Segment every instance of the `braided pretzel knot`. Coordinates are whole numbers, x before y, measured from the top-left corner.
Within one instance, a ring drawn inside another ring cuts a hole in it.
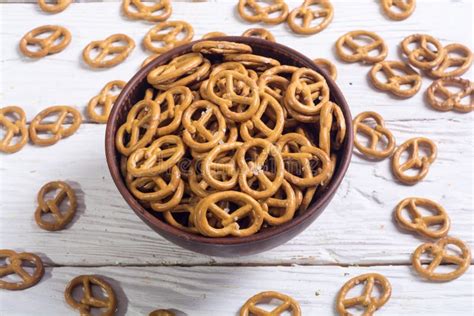
[[[13,290],[22,290],[33,286],[39,282],[45,272],[41,258],[34,254],[25,252],[21,253],[17,253],[12,250],[1,249],[0,252],[0,259],[5,259],[5,265],[0,265],[0,284],[0,289]],[[13,274],[18,275],[21,279],[21,281],[14,282],[10,282],[1,279],[1,278]],[[23,267],[26,262],[34,266],[34,270],[33,274],[29,274]]]
[[[171,4],[169,0],[155,0],[153,4],[151,5],[146,4],[145,1],[139,0],[123,0],[122,5],[122,9],[126,16],[133,19],[141,19],[152,22],[159,22],[164,21],[169,18],[172,12]]]
[[[0,126],[5,132],[2,139],[0,139],[0,151],[8,153],[13,153],[19,151],[27,143],[28,139],[28,132],[26,124],[26,119],[25,112],[20,107],[14,106],[9,106],[0,108]],[[14,142],[14,137],[18,137],[18,141]]]
[[[445,237],[434,243],[426,243],[419,246],[412,255],[412,263],[414,268],[421,276],[427,279],[435,281],[449,281],[459,277],[469,268],[471,259],[471,252],[467,245],[462,241],[453,237]],[[443,263],[453,264],[458,267],[453,271],[446,273],[439,272],[438,274],[435,270]],[[449,254],[446,249],[449,245],[453,245],[459,248],[462,252],[458,255]],[[425,254],[429,254],[432,260],[427,267],[424,267],[420,257]]]
[[[288,17],[288,24],[291,29],[296,33],[301,34],[314,34],[320,32],[326,28],[333,19],[334,11],[333,7],[330,1],[326,0],[305,0],[301,6],[292,10]],[[321,22],[313,26],[311,26],[313,20],[323,19]],[[311,6],[317,6],[317,9],[311,9]],[[301,23],[298,23],[298,19],[301,19]]]
[[[422,82],[420,75],[408,65],[400,61],[383,61],[374,65],[369,73],[371,80],[375,87],[381,90],[388,91],[400,97],[406,98],[415,95],[420,90]],[[380,70],[383,72],[387,79],[384,83],[377,78],[377,74]],[[394,71],[397,70],[404,73],[406,75],[399,75]],[[403,85],[410,85],[409,89],[403,89]]]
[[[126,59],[135,47],[135,43],[133,39],[124,34],[115,34],[108,37],[104,40],[94,41],[88,44],[84,49],[82,55],[85,62],[90,66],[96,68],[105,68],[112,67],[120,63]],[[92,51],[99,51],[96,56],[92,57]],[[119,43],[122,45],[115,45]]]
[[[87,109],[87,113],[91,120],[98,123],[106,123],[113,105],[119,94],[111,94],[110,92],[115,89],[123,89],[127,82],[120,80],[115,80],[106,84],[102,89],[99,94],[91,99],[88,104]],[[97,113],[96,108],[99,107],[103,107],[102,114]]]
[[[392,133],[385,126],[384,119],[378,113],[369,111],[367,112],[363,112],[356,116],[353,123],[354,133],[354,144],[359,151],[368,157],[374,159],[383,159],[389,157],[395,149],[396,142]],[[367,136],[370,140],[368,146],[362,144],[357,137],[358,132]],[[382,139],[386,139],[385,146],[380,150],[377,148]],[[366,121],[371,120],[375,121],[375,126],[371,127]]]
[[[397,205],[395,213],[395,218],[402,227],[410,231],[414,231],[425,237],[432,238],[439,238],[444,237],[448,234],[450,227],[450,220],[448,215],[441,205],[431,200],[423,198],[411,197],[403,200]],[[418,209],[418,205],[430,210],[434,215],[424,216],[421,213]],[[403,211],[407,208],[409,215],[409,220],[403,216]],[[433,230],[429,228],[435,226]]]
[[[46,184],[41,188],[37,196],[38,206],[35,212],[35,219],[37,224],[43,229],[50,231],[57,231],[62,229],[71,222],[76,212],[77,206],[77,201],[76,196],[72,188],[67,183],[60,181],[54,181]],[[68,207],[65,211],[61,211],[60,207],[66,198],[70,201]],[[57,191],[55,197],[51,199],[45,199],[47,194],[54,191]],[[43,214],[51,213],[53,219],[52,222],[43,218]]]
[[[53,145],[61,139],[72,135],[79,127],[82,121],[81,114],[76,109],[69,106],[51,106],[53,107],[46,108],[34,117],[30,124],[29,129],[30,138],[32,142],[38,145],[43,146]],[[54,122],[41,122],[51,116],[58,116]],[[68,117],[72,120],[69,127],[66,128],[62,125],[68,124]],[[44,138],[38,136],[42,134],[45,133],[50,137]]]
[[[450,44],[444,47],[444,49],[446,51],[446,55],[442,62],[436,67],[432,69],[427,70],[428,74],[433,77],[440,78],[460,76],[468,71],[472,63],[473,59],[473,55],[470,49],[464,45],[458,44]]]
[[[250,196],[244,193],[236,191],[220,191],[209,195],[201,200],[197,205],[195,211],[195,218],[194,223],[201,234],[211,237],[221,237],[230,236],[242,237],[251,235],[257,232],[260,228],[263,222],[263,211],[261,205]],[[224,202],[224,200],[239,206],[236,210],[231,213],[219,206],[219,202]],[[208,218],[208,212],[217,218],[221,228],[212,227],[209,223]],[[250,222],[247,228],[241,228],[238,221],[248,217],[250,218]]]
[[[338,79],[337,78],[337,69],[335,65],[330,61],[324,58],[317,58],[312,61],[334,80]]]
[[[360,306],[364,308],[364,312],[363,315],[373,315],[373,313],[385,304],[391,296],[391,286],[388,280],[382,275],[375,273],[367,273],[353,278],[346,282],[339,292],[336,301],[336,308],[340,315],[351,315],[347,310],[349,307]],[[349,291],[363,282],[364,288],[361,296],[350,298],[346,298]],[[379,297],[371,296],[375,285],[380,285],[381,294]]]
[[[398,179],[400,181],[405,184],[411,185],[415,184],[425,178],[429,170],[429,168],[436,158],[437,154],[437,146],[430,140],[423,137],[419,137],[410,139],[398,147],[393,156],[392,161],[392,170],[394,174]],[[410,157],[404,163],[400,164],[400,159],[403,152],[409,150],[411,151]],[[419,148],[420,145],[426,147],[430,152],[428,156],[422,156],[420,159]],[[418,173],[415,175],[406,175],[404,172],[410,169],[418,169]]]
[[[19,46],[21,52],[26,56],[33,58],[40,58],[50,54],[58,53],[65,49],[69,44],[71,40],[71,33],[66,28],[55,25],[45,25],[36,28],[26,33],[20,41]],[[34,50],[30,50],[27,46],[34,46],[39,49]],[[41,36],[44,34],[50,34],[47,36]]]
[[[245,20],[249,22],[254,23],[261,22],[269,24],[278,24],[286,20],[288,13],[288,7],[284,0],[273,0],[269,1],[255,0],[239,0],[238,7],[237,7],[239,15]],[[263,2],[272,3],[267,5],[261,6],[263,5],[259,4]],[[278,13],[280,14],[274,17],[273,13]]]
[[[108,316],[114,315],[117,307],[117,300],[113,288],[104,280],[98,276],[90,275],[82,275],[76,277],[69,282],[65,290],[64,296],[67,303],[73,308],[79,310],[81,315],[92,315],[90,310],[96,309],[100,309],[101,315]],[[94,296],[93,286],[97,286],[107,296],[104,298],[98,298]],[[82,295],[80,301],[77,301],[73,294],[76,288],[80,288]]]
[[[249,45],[239,43],[224,41],[213,41],[209,40],[207,41],[201,41],[197,43],[192,46],[192,51],[197,53],[210,54],[235,54],[248,53],[252,53],[252,49]]]
[[[398,20],[403,20],[409,17],[414,11],[416,4],[416,0],[382,0],[382,7],[384,12],[390,19],[400,21]],[[393,11],[393,7],[397,8]]]
[[[336,53],[341,59],[347,62],[356,62],[360,61],[364,63],[376,63],[386,59],[388,52],[388,48],[384,41],[380,36],[373,32],[362,30],[358,30],[356,31],[348,32],[337,40],[336,45]],[[370,42],[362,44],[356,40],[370,40]],[[378,55],[371,55],[371,51],[377,51]]]
[[[428,70],[433,68],[437,66],[442,62],[446,55],[446,52],[440,42],[432,36],[424,34],[414,34],[405,38],[401,43],[401,47],[404,53],[407,57],[410,64],[420,69]],[[409,45],[416,44],[417,47],[415,49],[411,49]],[[433,45],[437,50],[432,50],[429,44]]]
[[[286,316],[286,312],[293,316],[301,316],[301,310],[298,302],[291,297],[278,292],[270,291],[266,291],[255,295],[248,299],[245,304],[241,307],[240,316],[262,315],[269,316],[277,316],[285,314]],[[267,311],[259,307],[258,308],[258,304],[268,302],[275,299],[282,303],[271,311]]]
[[[194,35],[194,31],[191,25],[186,22],[182,21],[168,21],[159,23],[148,31],[143,40],[144,46],[149,50],[155,53],[162,53],[167,51],[173,48],[184,44],[190,42]],[[162,45],[155,45],[154,42],[158,42]],[[163,33],[164,30],[168,30],[169,32]],[[178,37],[182,37],[179,40]]]
[[[56,3],[47,3],[46,0],[37,0],[37,2],[42,11],[49,13],[57,13],[61,12],[67,8],[73,0],[57,0]]]
[[[273,34],[271,32],[264,28],[251,28],[247,30],[240,36],[249,37],[253,37],[263,39],[268,41],[275,42],[275,38]]]
[[[471,112],[474,108],[474,83],[469,80],[455,77],[448,77],[439,79],[432,83],[427,90],[427,99],[432,107],[440,111],[444,111],[455,110],[461,112]],[[455,88],[459,88],[459,90],[455,92],[450,92],[449,87]],[[464,98],[468,100],[467,104],[463,103]]]

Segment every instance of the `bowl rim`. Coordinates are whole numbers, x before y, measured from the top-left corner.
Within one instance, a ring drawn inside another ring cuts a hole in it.
[[[210,39],[201,39],[182,45],[162,54],[140,69],[127,83],[114,103],[107,122],[105,137],[105,151],[107,164],[113,180],[117,188],[127,203],[132,209],[143,221],[154,229],[161,231],[167,235],[172,235],[183,240],[202,244],[227,245],[235,245],[259,242],[273,238],[293,229],[312,217],[323,206],[329,203],[343,179],[351,161],[353,144],[352,119],[350,109],[341,91],[332,78],[323,70],[315,64],[307,57],[295,50],[279,43],[267,41],[259,38],[236,36],[224,36]],[[114,125],[118,125],[119,109],[128,98],[129,94],[133,93],[138,83],[144,79],[151,70],[157,66],[165,63],[175,57],[189,52],[196,42],[209,41],[229,41],[243,43],[252,46],[268,47],[272,51],[276,51],[279,55],[284,55],[305,67],[313,69],[325,77],[332,97],[338,99],[337,104],[341,107],[345,117],[346,129],[346,138],[341,151],[339,166],[335,172],[331,181],[319,198],[311,204],[305,212],[288,222],[265,231],[259,232],[250,236],[240,237],[231,236],[227,237],[208,237],[183,231],[159,219],[141,205],[128,189],[122,176],[117,158],[118,152],[115,146],[115,140]]]

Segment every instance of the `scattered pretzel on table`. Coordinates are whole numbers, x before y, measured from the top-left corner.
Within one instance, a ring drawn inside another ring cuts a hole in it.
[[[56,0],[56,1],[52,3],[48,2],[45,0],[37,0],[37,2],[42,11],[49,13],[58,13],[63,11],[71,4],[72,0]]]
[[[87,106],[87,113],[90,119],[95,122],[100,123],[106,123],[111,110],[118,95],[119,94],[112,94],[111,91],[115,89],[123,89],[127,82],[120,80],[115,80],[108,83],[103,87],[98,95],[92,98],[89,102]],[[98,107],[102,107],[101,113],[96,112]]]
[[[405,38],[401,43],[401,47],[403,52],[406,56],[410,64],[415,67],[424,70],[428,70],[433,68],[437,66],[442,62],[446,55],[446,51],[440,42],[431,35],[423,34],[414,34]],[[415,45],[416,47],[412,49],[411,45]],[[434,47],[435,49],[431,48]]]
[[[449,77],[445,78],[441,78],[433,82],[427,90],[426,94],[429,104],[435,109],[441,111],[448,111],[452,110],[465,113],[470,112],[474,109],[474,83],[469,80],[455,77]]]
[[[107,68],[115,66],[125,60],[133,50],[135,47],[135,43],[133,39],[124,34],[114,34],[103,40],[94,41],[88,44],[84,49],[82,55],[84,60],[90,67],[97,68]],[[97,54],[93,54],[96,50]],[[118,42],[121,45],[117,45]]]
[[[44,274],[44,267],[41,258],[34,254],[25,252],[19,253],[12,250],[2,249],[0,251],[0,259],[4,259],[4,264],[0,265],[0,289],[13,290],[22,290],[33,286],[40,281]],[[19,276],[20,280],[15,282],[4,278],[12,274]],[[32,274],[24,268],[27,262],[30,266],[34,266],[34,270]]]
[[[329,0],[305,0],[301,6],[296,8],[289,13],[287,22],[292,31],[299,34],[309,35],[318,33],[325,29],[331,22],[333,18],[334,12],[333,6]],[[313,21],[318,22],[314,25]]]
[[[240,312],[240,316],[264,315],[271,316],[277,316],[282,315],[287,313],[292,316],[300,316],[302,315],[299,303],[296,300],[289,296],[278,292],[272,291],[266,291],[257,294],[248,299],[245,304],[241,307]],[[257,305],[268,302],[272,300],[277,300],[281,302],[280,304],[271,311],[267,311],[263,309]]]
[[[254,37],[259,38],[273,42],[275,42],[275,38],[271,32],[264,28],[250,28],[243,33],[242,36],[247,37]]]
[[[439,78],[443,78],[456,76],[460,76],[467,72],[471,66],[473,61],[473,54],[469,48],[461,44],[450,44],[444,47],[446,54],[444,58],[439,65],[431,69],[427,70],[427,74],[432,77]]]
[[[415,9],[416,5],[416,0],[381,0],[382,8],[384,12],[390,19],[398,21],[403,20],[411,16]]]
[[[350,62],[356,62],[360,61],[364,63],[375,63],[383,61],[387,56],[388,52],[388,48],[384,41],[380,36],[373,32],[362,30],[355,30],[357,31],[352,31],[345,34],[338,39],[336,43],[336,53],[343,61]],[[376,51],[376,56],[370,53]],[[367,39],[371,39],[369,43],[366,42]]]
[[[25,113],[21,107],[15,106],[9,106],[0,108],[0,128],[4,130],[5,132],[3,136],[0,140],[0,151],[6,153],[14,153],[22,149],[28,140],[28,131],[26,123],[26,117]]]
[[[260,22],[268,24],[278,24],[285,21],[288,15],[288,7],[284,0],[273,0],[269,1],[257,0],[239,0],[237,8],[239,14],[242,18],[248,22],[255,23]],[[275,17],[275,13],[279,13]]]
[[[163,53],[175,47],[182,45],[191,41],[194,35],[193,27],[188,23],[184,21],[168,21],[164,22],[160,22],[149,30],[142,41],[146,49],[154,53]]]
[[[69,44],[71,40],[71,33],[64,27],[56,25],[45,25],[36,28],[26,33],[20,41],[19,46],[21,52],[26,56],[32,58],[40,58],[52,54],[58,53],[65,49]],[[39,47],[33,50],[29,46]],[[48,34],[48,36],[44,36],[44,34]]]
[[[122,0],[122,10],[126,16],[132,19],[141,19],[152,22],[161,22],[166,20],[170,17],[172,12],[172,8],[170,0],[154,0],[151,5],[143,0]]]
[[[407,64],[401,61],[383,61],[374,65],[370,71],[369,76],[374,86],[380,90],[387,91],[399,97],[406,98],[412,97],[414,95],[420,90],[422,82],[421,76]],[[385,73],[386,81],[381,81],[378,77],[379,72]],[[404,88],[405,84],[409,86],[408,88]],[[397,73],[397,71],[403,73],[403,75]]]
[[[174,316],[177,315],[173,312],[172,311],[163,309],[159,309],[159,310],[152,311],[149,315],[150,316]]]

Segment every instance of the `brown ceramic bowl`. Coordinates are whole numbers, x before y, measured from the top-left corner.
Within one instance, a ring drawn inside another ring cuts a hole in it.
[[[192,46],[195,42],[181,46],[161,55],[140,70],[127,84],[116,101],[107,123],[105,145],[107,162],[113,179],[118,189],[128,204],[139,217],[154,230],[168,240],[182,247],[196,252],[214,256],[230,257],[254,254],[265,251],[280,245],[291,239],[308,227],[322,212],[332,199],[344,176],[349,165],[352,153],[353,140],[352,127],[352,120],[349,107],[341,92],[333,80],[309,59],[296,51],[283,45],[254,38],[242,37],[220,37],[216,40],[225,40],[249,44],[253,49],[254,53],[279,60],[283,64],[311,68],[325,76],[331,91],[330,99],[341,107],[345,115],[347,130],[346,138],[343,147],[339,152],[334,176],[326,189],[315,196],[311,205],[305,213],[297,216],[291,221],[280,226],[270,228],[247,237],[233,237],[211,238],[182,231],[161,220],[155,212],[145,209],[128,190],[120,171],[120,155],[115,146],[115,138],[116,132],[120,125],[124,123],[129,109],[144,96],[145,90],[150,87],[146,79],[148,73],[157,66],[168,62],[174,57],[191,52]]]

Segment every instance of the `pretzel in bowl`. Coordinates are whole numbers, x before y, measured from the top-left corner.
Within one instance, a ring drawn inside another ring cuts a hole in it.
[[[273,316],[285,315],[287,314],[293,316],[300,316],[302,315],[299,303],[291,297],[287,295],[278,292],[272,291],[266,291],[257,294],[248,299],[245,304],[241,307],[240,312],[240,316],[264,315]],[[267,311],[257,305],[266,303],[273,300],[277,300],[281,303],[271,311]]]
[[[396,142],[394,137],[390,130],[385,127],[385,122],[381,115],[375,112],[367,111],[369,112],[363,112],[356,116],[353,123],[354,133],[354,144],[360,152],[369,158],[374,159],[383,159],[391,156],[395,148]],[[364,134],[369,140],[368,146],[366,146],[361,142],[357,136],[359,134]],[[375,126],[371,127],[367,121],[371,121],[375,122]],[[383,146],[381,149],[379,146],[382,142]]]
[[[64,27],[56,25],[45,25],[36,28],[26,33],[20,41],[19,46],[21,52],[26,56],[32,58],[39,58],[44,57],[50,54],[55,54],[60,52],[68,46],[71,40],[71,33]],[[35,49],[31,49],[31,47],[35,47]]]
[[[224,41],[213,41],[209,40],[207,41],[201,41],[193,45],[192,48],[193,52],[205,54],[239,54],[252,53],[252,49],[249,45],[239,43]]]
[[[194,35],[193,27],[185,21],[168,21],[159,23],[148,31],[143,40],[145,48],[154,53],[163,53],[175,47],[182,45],[191,41]]]
[[[400,61],[383,61],[374,65],[370,71],[369,76],[373,85],[380,90],[387,91],[399,97],[406,98],[411,97],[417,93],[421,89],[422,80],[420,75],[408,65]],[[379,71],[385,75],[386,79],[383,81],[378,78]],[[405,84],[409,86],[408,88],[404,88]]]
[[[337,78],[337,69],[335,65],[330,61],[328,59],[322,58],[317,58],[313,60],[314,63],[324,71],[334,80],[338,79]]]
[[[55,1],[52,3],[48,2],[45,0],[37,0],[37,2],[42,11],[49,13],[58,13],[63,11],[71,4],[72,0],[59,0]]]
[[[213,38],[227,36],[227,34],[222,32],[216,31],[211,32],[207,33],[202,36],[202,39],[211,39]]]
[[[383,11],[390,19],[398,21],[403,20],[411,16],[415,9],[416,5],[416,0],[381,0],[382,7]]]
[[[461,44],[450,44],[444,47],[446,53],[445,57],[439,65],[434,68],[427,70],[428,75],[432,77],[439,78],[443,78],[456,76],[460,76],[467,72],[471,66],[473,61],[473,54],[469,48]]]
[[[402,41],[401,46],[403,53],[407,56],[409,63],[415,67],[420,69],[427,70],[431,69],[437,66],[442,62],[446,55],[446,51],[443,47],[441,43],[431,35],[423,34],[414,34],[407,37]],[[411,48],[414,44],[417,48]]]
[[[427,90],[426,94],[428,101],[433,108],[440,111],[448,111],[453,110],[464,113],[471,112],[474,108],[474,83],[469,80],[455,77],[449,77],[445,78],[441,78],[433,82]]]
[[[269,1],[257,0],[239,0],[237,8],[239,14],[242,18],[248,22],[255,23],[262,22],[268,24],[278,24],[285,21],[288,15],[288,7],[284,0],[273,0]]]
[[[243,33],[242,36],[247,37],[253,37],[263,39],[268,41],[275,42],[276,41],[274,36],[271,32],[264,28],[250,28]]]
[[[177,315],[173,312],[172,311],[163,309],[159,309],[159,310],[152,311],[149,315],[150,316],[174,316]]]
[[[86,110],[89,117],[92,121],[99,123],[107,123],[108,117],[114,103],[118,96],[118,94],[112,94],[112,90],[119,90],[123,89],[127,82],[120,80],[115,80],[106,84],[102,89],[98,95],[92,98],[89,102]],[[98,113],[96,109],[99,107],[103,108],[102,109],[102,113]]]
[[[0,266],[0,289],[11,290],[21,290],[26,289],[35,285],[40,281],[44,274],[44,267],[41,258],[34,254],[25,252],[19,253],[12,250],[4,249],[0,249],[0,258],[3,263]],[[20,278],[17,282],[7,277],[11,275],[16,275]],[[33,272],[31,273],[31,269],[25,269],[25,267],[33,267]]]
[[[128,57],[135,47],[135,43],[133,39],[124,34],[115,34],[108,37],[104,40],[93,41],[84,48],[82,55],[85,63],[94,68],[110,68],[122,62]]]
[[[309,35],[318,33],[325,29],[333,19],[334,11],[332,4],[329,0],[305,0],[301,6],[294,9],[288,16],[288,25],[294,33]],[[316,20],[316,24],[312,23]]]
[[[0,140],[0,151],[6,153],[14,153],[22,149],[28,140],[28,130],[26,124],[26,117],[25,113],[21,107],[15,106],[9,106],[0,108],[0,128],[4,130],[5,132],[3,136]]]
[[[351,63],[360,61],[364,63],[375,63],[380,62],[386,58],[388,53],[388,48],[384,41],[380,36],[373,32],[362,30],[355,30],[357,31],[352,31],[345,34],[338,39],[336,43],[336,52],[338,57],[347,62],[351,62]],[[372,54],[373,50],[378,53],[376,55]]]
[[[122,0],[122,9],[126,16],[132,19],[141,19],[152,22],[161,22],[167,20],[170,16],[172,12],[172,8],[170,0],[154,0],[154,2],[151,6],[144,1],[140,0]]]

